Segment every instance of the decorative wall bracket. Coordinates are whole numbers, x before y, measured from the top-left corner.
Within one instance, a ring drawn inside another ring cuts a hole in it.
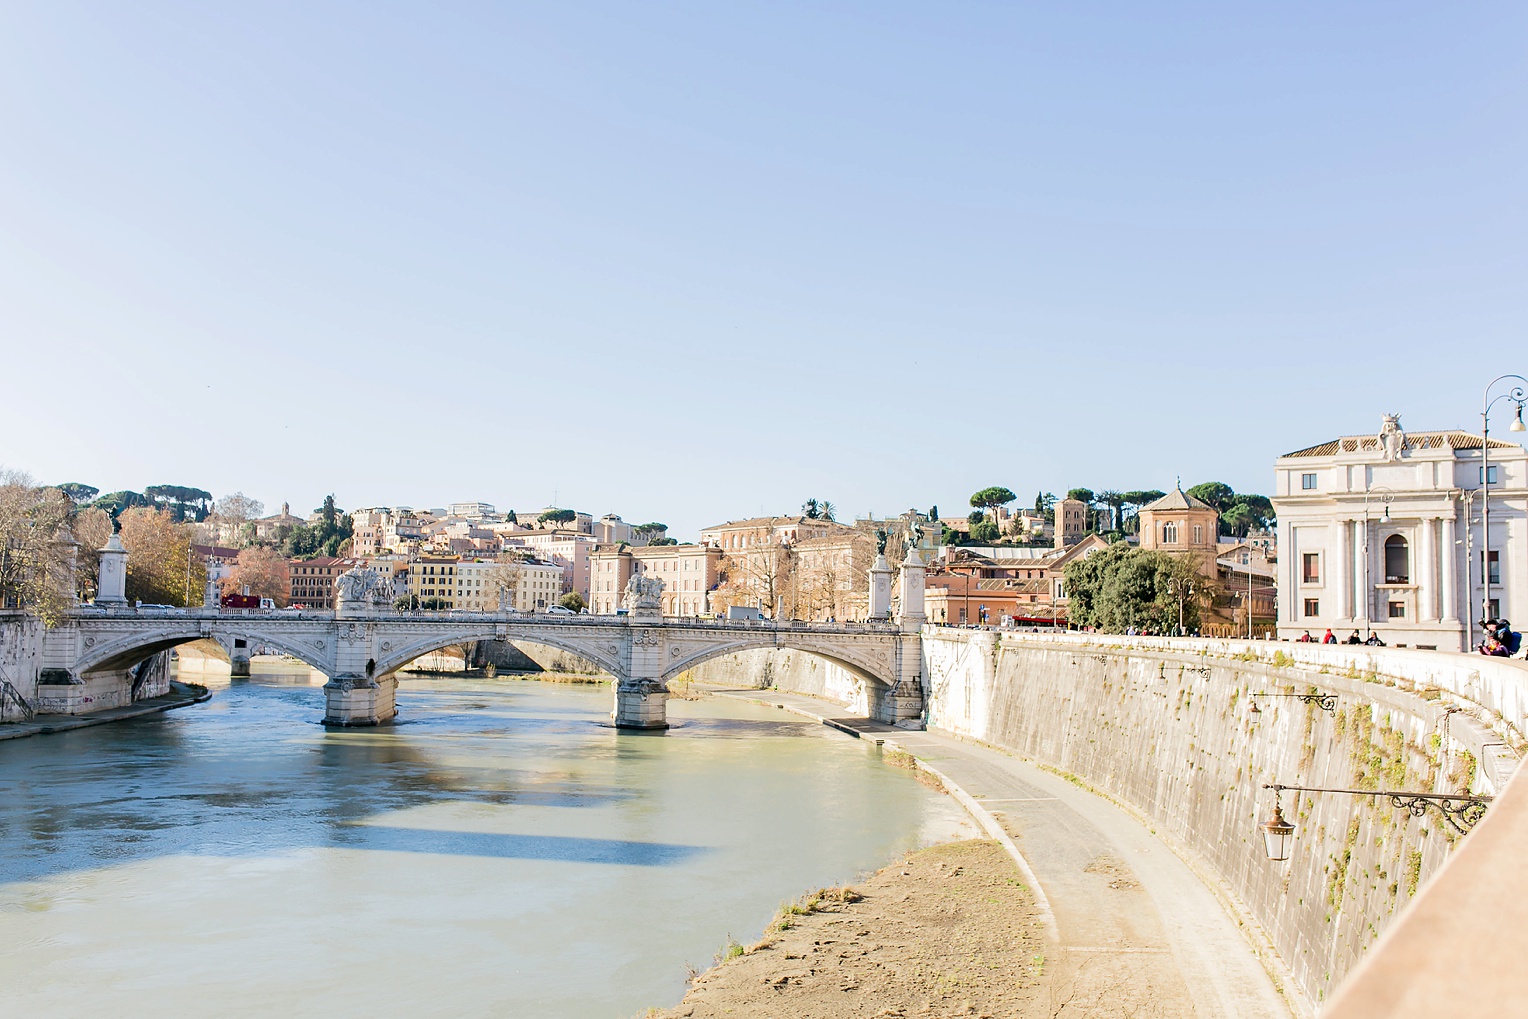
[[[1449,794],[1383,790],[1366,790],[1312,787],[1278,784],[1265,784],[1264,788],[1280,792],[1285,791],[1330,793],[1347,795],[1388,797],[1395,808],[1404,810],[1416,817],[1425,816],[1428,806],[1436,809],[1457,833],[1466,834],[1484,815],[1494,797],[1463,794]]]

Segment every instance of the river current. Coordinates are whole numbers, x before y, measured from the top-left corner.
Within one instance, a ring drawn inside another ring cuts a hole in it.
[[[21,1016],[483,1016],[618,1019],[679,1000],[689,966],[704,968],[730,937],[755,939],[781,903],[808,889],[852,880],[908,848],[971,833],[959,807],[840,733],[777,710],[726,699],[669,702],[673,728],[661,736],[609,729],[610,689],[505,679],[405,679],[399,688],[400,724],[379,729],[324,730],[321,691],[305,669],[259,667],[250,681],[215,681],[211,702],[151,717],[48,736],[0,742],[0,974],[7,1014]]]

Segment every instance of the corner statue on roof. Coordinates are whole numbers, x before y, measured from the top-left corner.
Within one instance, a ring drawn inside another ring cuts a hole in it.
[[[1404,454],[1406,443],[1406,435],[1400,424],[1400,414],[1382,414],[1382,428],[1377,437],[1386,462],[1398,461]]]

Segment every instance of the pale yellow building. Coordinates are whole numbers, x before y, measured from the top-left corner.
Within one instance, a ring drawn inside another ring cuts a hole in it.
[[[555,604],[561,596],[563,569],[560,565],[534,560],[508,560],[477,559],[461,561],[457,567],[454,602],[456,608],[468,611],[489,612],[500,611],[500,589],[509,592],[504,608],[524,612],[543,610]]]

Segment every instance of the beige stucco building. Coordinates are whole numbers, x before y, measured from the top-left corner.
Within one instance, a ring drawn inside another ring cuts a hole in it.
[[[500,590],[507,592],[505,608],[523,612],[543,610],[557,603],[562,595],[563,569],[560,565],[531,559],[477,559],[463,560],[458,563],[455,579],[454,607],[461,610],[491,612],[500,610]]]
[[[1329,626],[1342,639],[1354,630],[1375,632],[1388,643],[1461,651],[1480,636],[1478,621],[1484,617],[1528,617],[1528,455],[1521,446],[1491,439],[1489,485],[1482,469],[1483,438],[1463,431],[1404,432],[1397,415],[1385,415],[1379,434],[1343,437],[1290,453],[1276,460],[1274,504],[1278,517],[1279,637],[1294,640],[1308,630],[1318,639]],[[1490,542],[1486,549],[1482,512],[1487,487],[1490,494]],[[1484,604],[1484,573],[1493,581],[1491,600]]]

